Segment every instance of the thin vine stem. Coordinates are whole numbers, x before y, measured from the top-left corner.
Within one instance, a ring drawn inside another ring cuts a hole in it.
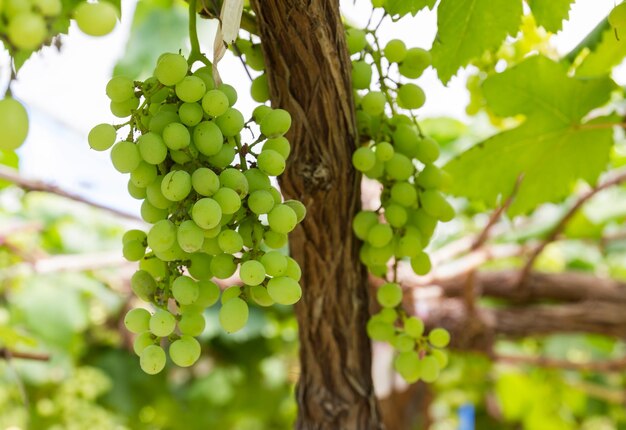
[[[211,63],[201,52],[199,40],[197,32],[197,15],[196,10],[197,0],[189,0],[189,35],[191,46],[191,51],[188,58],[188,62],[189,66],[193,65],[197,61],[201,62],[207,66],[211,66]]]

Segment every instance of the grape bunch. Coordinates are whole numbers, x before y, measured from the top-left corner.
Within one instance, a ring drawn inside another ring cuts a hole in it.
[[[408,317],[401,307],[403,294],[400,285],[394,281],[397,277],[397,262],[407,260],[415,274],[424,275],[431,270],[430,258],[423,248],[428,245],[438,221],[447,222],[454,218],[455,211],[441,192],[449,180],[447,174],[434,164],[440,155],[439,145],[435,140],[423,134],[413,112],[424,105],[426,95],[418,85],[401,80],[418,78],[431,63],[430,53],[420,48],[407,48],[403,41],[396,39],[389,41],[382,49],[374,31],[351,28],[347,30],[347,45],[352,58],[352,79],[355,96],[357,122],[361,145],[354,153],[352,160],[354,167],[368,178],[378,181],[382,186],[380,207],[376,210],[362,210],[353,219],[353,232],[363,242],[359,257],[372,274],[389,280],[377,290],[377,299],[383,310],[371,318],[366,328],[371,339],[389,342],[398,352],[394,367],[408,381],[413,382],[420,378],[426,381],[433,381],[446,363],[445,353],[439,349],[447,345],[450,336],[442,329],[435,329],[426,338],[422,321],[415,317]],[[395,70],[398,76],[392,79],[391,72]],[[376,75],[376,88],[371,84]]]
[[[113,30],[117,21],[117,13],[115,7],[110,3],[104,1],[97,3],[80,2],[74,9],[68,9],[62,0],[0,0],[0,41],[14,58],[18,53],[31,53],[39,49],[45,44],[49,44],[67,19],[73,16],[81,30],[88,35],[101,36],[107,34]],[[9,96],[0,100],[0,130],[4,131],[0,139],[0,150],[13,151],[23,144],[27,137],[29,125],[26,110],[19,102]],[[14,64],[16,71],[20,65]]]
[[[125,317],[126,328],[138,335],[133,345],[145,373],[156,374],[164,368],[166,357],[161,340],[169,339],[169,357],[178,366],[190,366],[200,357],[200,345],[196,338],[204,329],[203,311],[221,300],[219,320],[225,332],[233,333],[244,327],[248,318],[248,302],[267,307],[275,304],[292,305],[300,299],[302,292],[299,283],[301,271],[296,261],[277,250],[286,245],[289,233],[303,220],[307,209],[297,200],[282,201],[281,193],[271,184],[270,177],[281,175],[290,152],[290,143],[284,136],[292,122],[288,112],[262,105],[256,108],[250,121],[245,122],[243,115],[233,106],[237,100],[236,90],[228,84],[215,85],[210,66],[205,66],[191,72],[188,61],[179,54],[167,53],[160,56],[152,77],[143,82],[135,82],[120,75],[111,79],[106,88],[114,116],[129,119],[121,125],[99,124],[88,135],[89,145],[100,152],[109,149],[113,166],[121,173],[130,173],[128,191],[134,198],[143,199],[140,216],[152,226],[147,233],[140,230],[130,230],[123,236],[123,254],[129,261],[139,261],[139,269],[131,278],[131,288],[139,298],[154,305],[154,313],[142,308],[132,309]],[[261,135],[253,143],[242,143],[242,133],[251,122],[259,124]],[[212,279],[229,279],[238,270],[243,286],[233,285],[222,291]],[[118,142],[117,135],[120,128],[130,128],[128,135]]]

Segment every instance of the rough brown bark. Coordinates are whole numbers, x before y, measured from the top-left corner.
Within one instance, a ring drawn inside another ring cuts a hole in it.
[[[299,407],[296,429],[365,430],[382,429],[372,385],[370,343],[365,332],[365,326],[368,316],[368,295],[366,274],[358,259],[358,244],[351,231],[351,219],[360,206],[359,178],[351,166],[351,154],[357,145],[350,75],[350,61],[347,52],[338,1],[305,0],[259,0],[253,2],[259,33],[263,43],[268,78],[273,106],[286,109],[292,114],[293,122],[289,135],[293,148],[288,169],[281,182],[281,188],[286,198],[299,198],[307,207],[308,213],[304,222],[290,238],[291,253],[303,268],[303,298],[295,308],[299,324],[301,373],[296,393]]]

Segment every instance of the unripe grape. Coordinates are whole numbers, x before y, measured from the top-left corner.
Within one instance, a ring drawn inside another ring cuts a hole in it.
[[[111,32],[115,27],[117,20],[117,12],[114,6],[110,3],[103,1],[97,3],[93,3],[83,2],[78,5],[74,11],[74,18],[80,30],[88,35],[95,36],[103,36]]]
[[[415,346],[415,340],[407,334],[402,333],[394,337],[392,342],[393,346],[397,351],[401,352],[405,352],[414,350]]]
[[[259,169],[268,175],[273,176],[278,176],[284,172],[286,165],[285,160],[282,155],[272,149],[264,149],[259,155],[257,159],[258,167]]]
[[[236,153],[235,149],[229,145],[222,145],[222,146],[217,154],[208,157],[209,163],[215,167],[220,168],[224,168],[230,165],[233,161],[235,157]]]
[[[367,242],[371,244],[374,247],[382,247],[388,244],[391,240],[393,236],[393,231],[388,224],[376,224],[369,229],[367,236]]]
[[[405,225],[408,217],[407,212],[402,206],[395,204],[390,204],[386,206],[384,214],[386,219],[389,224],[393,227],[399,228]]]
[[[428,340],[434,347],[441,348],[447,347],[450,341],[450,336],[449,332],[445,329],[441,328],[435,328],[429,333]]]
[[[193,252],[190,257],[190,262],[188,266],[188,270],[190,275],[194,278],[198,280],[208,280],[212,278],[212,274],[210,271],[210,263],[213,258],[209,255],[203,253]],[[181,230],[182,224],[179,228],[179,232]]]
[[[128,330],[133,333],[141,333],[149,330],[149,323],[151,315],[146,309],[140,308],[136,308],[129,310],[124,319],[124,323],[127,329]]]
[[[612,9],[608,16],[608,21],[613,28],[620,29],[626,27],[626,3],[620,3]]]
[[[184,220],[179,226],[177,230],[177,241],[182,250],[186,252],[193,253],[201,249],[204,241],[204,231],[192,220]]]
[[[353,153],[352,158],[352,163],[356,169],[362,172],[365,172],[373,168],[376,162],[376,156],[374,152],[368,147],[360,147]]]
[[[260,306],[267,307],[272,305],[275,303],[269,295],[266,288],[261,285],[257,285],[250,288],[250,295],[253,300]]]
[[[224,138],[221,129],[212,121],[204,121],[196,126],[193,133],[194,143],[199,152],[207,156],[211,156],[219,153],[223,145]]]
[[[237,193],[237,192],[229,188],[222,187],[213,195],[213,199],[218,203],[221,208],[222,213],[228,215],[233,214],[238,211],[241,206],[241,199]]]
[[[252,69],[256,71],[261,71],[265,69],[264,58],[263,53],[260,44],[255,44],[250,47],[245,53],[246,59],[246,64]]]
[[[237,92],[234,87],[228,84],[222,83],[218,86],[218,89],[224,93],[227,96],[229,104],[232,107],[236,102],[238,98],[237,93]]]
[[[131,116],[132,112],[138,108],[139,104],[139,99],[134,96],[122,102],[115,102],[111,101],[110,106],[111,113],[115,116],[119,118],[125,118]]]
[[[175,202],[182,200],[189,195],[192,186],[191,177],[185,170],[176,170],[174,171],[170,171],[163,179],[161,185],[161,192],[167,199]]]
[[[420,203],[425,212],[433,217],[443,220],[450,220],[454,215],[454,211],[450,205],[439,191],[435,190],[426,190],[420,194]]]
[[[163,140],[168,147],[173,150],[180,150],[188,146],[191,141],[191,137],[189,131],[186,126],[177,122],[173,122],[164,127],[162,135],[163,136]]]
[[[124,76],[116,76],[111,79],[107,84],[106,89],[106,93],[110,100],[114,102],[123,102],[134,97],[135,88],[134,84],[132,80]]]
[[[189,127],[193,127],[199,124],[202,120],[204,115],[204,111],[199,103],[183,103],[179,108],[179,113],[180,121],[185,125]]]
[[[281,136],[287,132],[291,126],[291,117],[289,113],[282,109],[275,109],[267,114],[263,119],[260,124],[261,133],[270,138]]]
[[[234,260],[232,255],[224,253],[214,256],[210,265],[211,271],[217,279],[224,279],[228,278],[233,275],[235,271],[237,266]]]
[[[384,164],[385,170],[388,176],[392,179],[399,181],[405,181],[413,175],[415,168],[413,164],[409,158],[402,154],[395,153],[391,159]]]
[[[193,304],[197,299],[199,295],[199,287],[196,281],[189,277],[185,276],[179,276],[173,281],[172,286],[172,293],[175,299],[178,303],[182,305],[186,305]]]
[[[243,116],[239,110],[232,108],[228,108],[223,114],[217,117],[215,121],[224,136],[229,137],[233,137],[239,134],[243,128],[245,123]]]
[[[432,357],[436,360],[438,365],[439,369],[443,369],[447,366],[448,362],[448,356],[446,352],[441,350],[435,349],[431,351],[431,353]]]
[[[161,337],[165,337],[170,335],[174,331],[176,323],[176,319],[171,313],[166,310],[162,309],[157,309],[150,319],[149,324],[150,331],[156,336]]]
[[[0,149],[8,151],[13,151],[23,144],[27,136],[29,127],[27,112],[21,103],[12,98],[8,97],[0,101],[0,130],[2,130],[2,138],[0,141]]]
[[[404,322],[404,329],[407,334],[416,339],[420,339],[424,332],[424,324],[422,320],[416,317],[408,317]]]
[[[417,79],[431,63],[431,53],[421,48],[410,48],[406,53],[405,58],[399,66],[399,70],[402,75],[410,79]]]
[[[155,180],[146,187],[146,200],[153,206],[158,209],[164,210],[169,208],[173,202],[165,197],[161,191],[161,187],[163,178],[162,176],[158,176]]]
[[[229,100],[226,94],[220,90],[214,89],[206,92],[206,93],[202,99],[202,106],[205,112],[209,115],[213,117],[217,117],[222,115],[226,112],[229,107]]]
[[[421,107],[425,102],[426,97],[422,89],[418,86],[414,84],[408,83],[410,84],[405,84],[399,87],[398,92],[398,105],[403,108],[408,109],[417,109]]]
[[[352,61],[352,84],[355,89],[368,89],[370,86],[372,78],[372,66],[364,61]]]
[[[265,267],[258,261],[254,260],[250,260],[243,263],[240,268],[240,277],[243,282],[247,285],[253,286],[261,284],[265,278]]]
[[[367,322],[366,328],[368,335],[372,340],[381,341],[389,341],[393,338],[395,334],[395,330],[394,326],[390,323],[385,322],[377,318],[372,318]]]
[[[169,124],[175,122],[179,122],[180,118],[178,116],[175,112],[167,111],[160,111],[154,116],[152,118],[149,123],[149,131],[156,133],[161,136],[165,127]]]
[[[352,227],[355,234],[358,238],[365,241],[369,232],[372,227],[378,224],[378,217],[376,213],[371,211],[360,211],[354,218]]]
[[[424,137],[419,143],[415,155],[418,160],[425,164],[432,163],[438,159],[440,153],[438,143],[433,139],[429,137]]]
[[[396,283],[386,283],[378,288],[376,296],[378,301],[383,307],[392,308],[397,306],[401,303],[403,294],[400,286]]]
[[[296,214],[297,219],[297,223],[299,223],[303,221],[306,215],[307,210],[303,203],[297,200],[287,200],[283,203],[290,207]]]
[[[141,161],[137,167],[131,172],[130,176],[130,180],[137,186],[142,188],[146,188],[150,184],[157,178],[157,170],[155,166],[151,164],[146,163],[145,161]]]
[[[267,230],[263,235],[263,239],[266,245],[270,248],[276,249],[281,248],[287,244],[288,238],[286,234],[280,233],[271,230]]]
[[[206,92],[206,86],[203,80],[196,76],[185,76],[181,81],[176,84],[175,90],[176,94],[180,100],[187,103],[191,103],[196,102],[202,99]]]
[[[410,207],[415,205],[417,201],[417,190],[414,185],[407,182],[396,182],[391,189],[391,200],[406,207]]]
[[[152,226],[147,236],[147,243],[153,251],[165,251],[171,247],[176,240],[177,230],[175,225],[170,220],[160,220]]]
[[[287,260],[287,268],[284,275],[299,282],[301,278],[302,274],[301,268],[300,267],[296,261],[292,258],[287,256],[286,258]]]
[[[414,383],[422,377],[422,364],[416,351],[408,351],[398,354],[394,360],[394,368],[408,383]]]
[[[116,170],[122,173],[129,173],[136,169],[142,160],[137,145],[129,141],[122,141],[115,144],[112,148],[110,155],[112,163]]]
[[[362,51],[366,47],[367,43],[366,35],[365,31],[359,29],[351,28],[346,31],[346,40],[348,48],[350,55],[355,54]]]
[[[211,66],[204,66],[193,72],[193,75],[198,77],[202,79],[205,84],[207,90],[211,90],[215,88],[215,83],[213,79],[213,74]]]
[[[35,6],[43,16],[48,17],[55,17],[59,15],[62,11],[63,6],[61,0],[33,0],[33,6]],[[0,10],[2,10],[2,1],[0,1]]]
[[[418,275],[425,275],[429,272],[431,268],[431,264],[429,256],[423,252],[419,252],[415,257],[411,258],[410,264],[413,271]]]
[[[204,308],[212,306],[218,302],[221,291],[219,287],[213,282],[209,280],[202,280],[198,282],[199,290],[199,295],[195,305]]]
[[[289,157],[291,150],[291,146],[288,140],[284,136],[280,136],[280,137],[268,139],[263,146],[263,150],[273,150],[277,152],[285,159]]]
[[[131,278],[131,288],[136,295],[140,298],[145,301],[150,301],[156,290],[157,286],[155,281],[153,277],[147,271],[143,270],[138,270]]]
[[[125,232],[122,238],[122,244],[132,241],[144,242],[147,238],[146,234],[144,231],[136,229],[132,229]]]
[[[397,39],[393,39],[387,43],[384,49],[384,55],[386,59],[390,62],[400,63],[404,60],[407,54],[406,44],[401,40]]]
[[[443,173],[438,167],[433,164],[427,164],[424,168],[419,174],[415,182],[420,186],[424,188],[440,188],[444,181],[443,177]]]
[[[175,364],[181,367],[188,367],[194,364],[199,359],[201,352],[201,348],[199,342],[193,337],[188,335],[184,335],[180,338],[172,343],[169,348],[169,353],[170,357]]]
[[[375,147],[375,155],[377,160],[384,162],[389,160],[393,157],[394,151],[394,147],[388,142],[378,142]]]
[[[269,100],[270,96],[269,92],[269,88],[266,74],[263,74],[254,79],[251,84],[251,96],[256,102],[263,103]]]
[[[274,206],[274,199],[271,194],[271,193],[265,190],[258,190],[253,192],[252,192],[248,198],[248,206],[253,213],[258,214],[265,214],[269,212]]]
[[[115,143],[116,137],[116,130],[112,125],[108,124],[100,124],[93,127],[88,136],[88,141],[91,148],[98,151],[104,151],[108,149]]]
[[[220,173],[219,177],[219,181],[222,186],[236,191],[238,195],[242,198],[248,194],[248,182],[244,174],[240,170],[233,168],[227,168]]]
[[[141,355],[142,351],[149,346],[154,345],[155,340],[153,335],[148,331],[139,334],[135,339],[133,343],[133,349],[136,355]]]
[[[409,226],[406,230],[403,236],[398,240],[396,248],[396,256],[401,257],[416,257],[421,251],[423,247],[421,240],[421,236],[418,230],[413,227]],[[410,228],[416,229],[412,231]]]
[[[218,236],[218,244],[222,251],[228,254],[233,254],[239,252],[243,247],[243,240],[240,234],[236,231],[227,229],[221,232]]]
[[[439,376],[440,371],[438,361],[434,357],[430,356],[425,356],[421,361],[421,374],[420,376],[423,381],[429,383],[436,381]]]
[[[415,157],[417,149],[421,139],[414,125],[399,124],[394,132],[392,136],[394,145],[394,150],[403,154],[410,158]]]
[[[139,261],[144,257],[146,248],[141,242],[132,240],[123,244],[123,256],[129,261]]]
[[[174,86],[183,80],[187,74],[188,68],[188,64],[186,60],[182,55],[171,53],[164,53],[159,59],[154,74],[157,79],[164,85],[169,86]]]
[[[382,92],[373,91],[368,93],[362,98],[361,102],[361,106],[364,111],[368,114],[372,116],[376,116],[381,115],[384,111],[387,100],[385,96]]]
[[[192,209],[192,218],[198,226],[204,229],[211,229],[219,225],[222,217],[222,210],[218,202],[210,198],[202,198],[195,203]]]
[[[219,320],[221,325],[226,332],[231,333],[238,331],[246,325],[249,313],[248,306],[246,302],[239,298],[233,298],[222,305],[222,307],[219,312]]]
[[[164,350],[160,346],[154,345],[149,345],[143,349],[140,355],[140,366],[143,371],[148,374],[153,375],[158,373],[164,369],[166,362],[166,356]]]
[[[156,258],[152,257],[142,259],[139,264],[141,271],[145,272],[153,278],[152,282],[155,279],[163,279],[166,275],[167,268],[166,263]],[[156,289],[156,282],[154,286]]]
[[[45,21],[42,16],[34,13],[26,12],[24,13],[19,13],[10,20],[6,31],[11,43],[20,49],[27,50],[37,50],[45,40],[48,32]]]
[[[286,273],[288,264],[286,257],[278,251],[271,251],[266,253],[262,256],[260,261],[265,268],[267,274],[274,277],[277,276],[282,276]]]
[[[152,132],[148,132],[140,136],[137,140],[137,144],[141,157],[148,163],[156,165],[161,163],[167,158],[167,147],[160,135]]]
[[[270,279],[267,285],[267,291],[271,298],[277,303],[285,305],[291,305],[297,302],[301,298],[302,292],[300,285],[294,279],[284,276],[280,276]]]
[[[295,227],[297,223],[297,216],[293,209],[284,204],[279,204],[272,209],[268,214],[268,223],[271,229],[279,233],[283,233],[285,234],[291,232]]]

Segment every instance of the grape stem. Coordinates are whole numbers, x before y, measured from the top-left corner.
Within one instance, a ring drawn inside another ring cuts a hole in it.
[[[196,61],[200,61],[207,66],[211,67],[212,65],[210,61],[203,55],[201,51],[197,31],[197,16],[196,10],[197,0],[189,0],[189,35],[191,46],[191,51],[188,58],[188,63],[191,67]]]

